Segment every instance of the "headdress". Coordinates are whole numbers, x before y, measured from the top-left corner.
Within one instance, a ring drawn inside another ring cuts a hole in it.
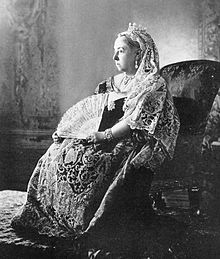
[[[146,28],[140,25],[138,26],[134,23],[129,23],[129,25],[127,31],[122,32],[117,35],[120,36],[124,36],[129,38],[133,41],[134,41],[138,42],[140,46],[142,59],[141,58],[141,63],[143,63],[144,64],[140,64],[139,68],[143,69],[145,71],[141,71],[141,73],[145,72],[146,73],[157,73],[159,69],[159,57],[157,48],[152,38],[148,33]]]

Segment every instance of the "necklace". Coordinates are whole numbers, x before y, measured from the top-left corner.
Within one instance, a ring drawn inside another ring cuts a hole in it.
[[[135,75],[130,76],[130,75],[125,74],[124,79],[123,77],[123,82],[125,85],[129,83],[135,76]]]
[[[127,85],[134,79],[135,75],[127,75],[126,72],[120,84],[120,91],[127,91],[130,89],[127,89]]]

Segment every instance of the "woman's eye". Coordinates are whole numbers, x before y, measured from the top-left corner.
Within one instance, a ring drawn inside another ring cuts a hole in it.
[[[120,48],[119,53],[124,53],[124,51],[125,50],[121,49]]]

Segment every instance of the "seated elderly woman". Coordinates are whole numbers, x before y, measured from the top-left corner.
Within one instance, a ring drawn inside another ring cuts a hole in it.
[[[158,52],[154,42],[145,29],[135,24],[129,24],[128,30],[119,34],[115,41],[113,58],[120,74],[109,78],[97,87],[95,94],[77,103],[66,112],[60,122],[54,135],[54,142],[40,159],[28,184],[27,200],[21,211],[12,219],[12,226],[17,229],[26,228],[35,230],[39,233],[51,236],[79,236],[83,233],[87,233],[101,222],[106,215],[118,216],[122,212],[139,214],[142,206],[146,218],[150,213],[147,198],[154,170],[161,165],[165,158],[172,158],[179,129],[179,119],[171,97],[168,91],[165,80],[159,74],[159,63]]]

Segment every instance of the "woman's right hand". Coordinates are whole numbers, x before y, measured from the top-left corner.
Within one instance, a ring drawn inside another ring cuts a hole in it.
[[[52,134],[52,138],[55,144],[60,144],[61,143],[63,139],[62,138],[58,136],[58,135],[56,131]]]

